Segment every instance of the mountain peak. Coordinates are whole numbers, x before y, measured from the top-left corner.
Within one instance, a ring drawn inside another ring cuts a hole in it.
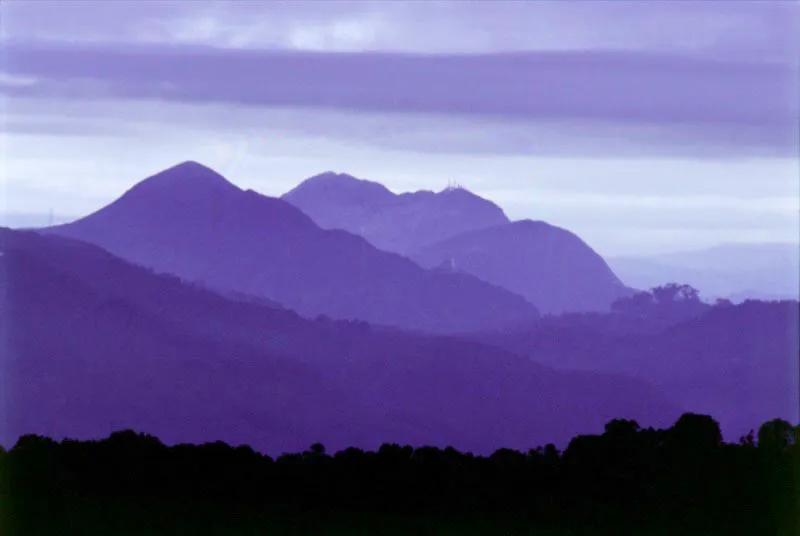
[[[345,173],[338,173],[334,171],[329,170],[313,176],[307,179],[307,181],[356,181],[361,180],[349,174]]]
[[[213,169],[198,162],[193,160],[187,160],[166,169],[171,170],[179,170],[203,172],[207,172],[216,173]]]
[[[478,203],[484,205],[490,205],[497,206],[495,203],[474,193],[465,187],[460,185],[451,185],[433,195],[436,197],[451,202],[467,202]]]
[[[304,185],[312,186],[318,186],[322,185],[332,187],[343,187],[376,186],[384,187],[380,183],[358,178],[352,175],[345,173],[339,173],[332,171],[325,171],[325,172],[312,176],[301,183],[298,188]]]
[[[386,187],[379,183],[358,178],[345,173],[338,173],[331,171],[326,172],[315,175],[305,180],[292,190],[284,194],[283,198],[290,202],[306,203],[329,202],[332,197],[341,202],[362,203],[366,201],[385,201],[393,199],[394,195]]]
[[[523,219],[514,221],[510,224],[512,228],[527,229],[560,229],[553,225],[541,220]]]
[[[447,189],[437,192],[425,190],[395,194],[380,183],[356,178],[349,175],[327,172],[309,178],[282,197],[307,214],[320,226],[327,229],[342,229],[362,236],[380,249],[407,255],[425,245],[437,242],[465,231],[508,223],[508,219],[500,207],[451,181]]]
[[[193,160],[187,160],[157,173],[145,179],[132,189],[137,190],[170,190],[178,189],[187,193],[199,190],[205,192],[209,191],[240,190],[236,186],[211,168]]]
[[[78,233],[75,229],[92,229],[94,233],[105,236],[104,228],[110,225],[133,225],[142,226],[144,221],[156,227],[155,221],[177,221],[187,216],[188,212],[207,212],[210,207],[233,203],[242,198],[243,191],[213,169],[194,161],[185,161],[150,176],[137,183],[116,200],[95,212],[72,223],[49,228],[62,230],[63,234]]]
[[[468,193],[474,195],[467,188],[460,184],[454,182],[450,182],[444,189],[439,192],[439,194],[444,194],[456,192],[463,192]]]

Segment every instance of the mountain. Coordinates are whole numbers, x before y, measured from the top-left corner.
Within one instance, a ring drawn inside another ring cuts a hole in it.
[[[354,178],[349,175],[328,172],[308,179],[282,197],[309,215],[323,228],[344,229],[364,237],[379,248],[408,256],[424,267],[442,273],[469,274],[523,296],[541,311],[554,314],[569,311],[607,310],[612,301],[628,292],[601,258],[574,234],[542,222],[522,221],[511,223],[498,206],[461,188],[450,188],[438,193],[424,191],[396,195],[379,183]]]
[[[796,300],[800,298],[797,294],[793,295],[785,294],[781,295],[768,293],[752,289],[747,289],[730,294],[714,296],[714,299],[726,299],[731,301],[732,303],[739,304],[749,301],[787,301]]]
[[[395,194],[379,183],[358,179],[350,175],[327,172],[308,179],[281,197],[310,216],[320,226],[327,229],[342,229],[364,237],[372,244],[383,250],[408,255],[427,245],[464,232],[509,222],[501,207],[462,188],[452,187],[437,193],[429,191]]]
[[[383,325],[435,332],[458,332],[520,324],[538,316],[536,308],[517,295],[467,275],[427,271],[399,255],[378,250],[362,238],[340,230],[323,230],[297,208],[282,200],[239,189],[217,173],[197,163],[186,162],[145,179],[108,206],[73,223],[46,228],[41,231],[92,242],[127,260],[217,289],[271,299],[306,316],[326,315],[334,318],[359,319]]]
[[[232,444],[246,443],[271,454],[300,450],[319,440],[333,450],[346,447],[375,448],[383,442],[443,446],[488,453],[502,446],[524,449],[548,442],[565,442],[578,433],[598,433],[610,418],[634,418],[644,425],[666,426],[683,412],[645,383],[620,376],[590,372],[558,372],[498,348],[466,340],[375,329],[361,322],[305,319],[294,312],[228,298],[206,288],[129,263],[93,245],[57,236],[0,229],[0,331],[0,362],[5,389],[0,390],[2,443],[9,444],[22,433],[36,433],[55,437],[96,438],[127,427],[157,435],[169,443],[223,440]]]
[[[725,298],[736,300],[769,296],[796,299],[800,296],[800,246],[793,244],[725,244],[707,249],[639,257],[617,257],[608,259],[609,264],[619,276],[629,284],[642,288],[650,288],[670,282],[686,283],[698,288],[706,299]]]
[[[449,261],[456,271],[471,274],[481,279],[517,293],[536,305],[542,313],[555,314],[572,311],[588,311],[607,310],[613,301],[630,293],[599,255],[573,233],[540,221],[523,220],[465,233],[426,247],[412,258],[424,267],[440,266]]]
[[[769,419],[782,418],[795,422],[800,416],[800,305],[797,301],[769,302],[748,301],[740,305],[704,306],[702,313],[693,315],[680,322],[665,322],[657,317],[648,322],[661,329],[640,329],[641,318],[626,318],[622,314],[586,315],[549,319],[530,329],[513,334],[482,335],[475,339],[528,357],[540,363],[562,369],[601,371],[627,375],[653,384],[689,411],[713,415],[721,424],[732,441]],[[627,324],[628,330],[619,329]]]

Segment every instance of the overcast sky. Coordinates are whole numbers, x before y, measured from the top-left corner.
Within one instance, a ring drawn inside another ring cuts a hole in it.
[[[382,182],[393,190],[442,189],[451,179],[500,204],[512,218],[542,219],[574,231],[604,255],[669,251],[737,241],[797,241],[800,224],[799,92],[800,88],[800,4],[787,1],[623,1],[293,2],[241,0],[135,1],[3,0],[0,4],[3,180],[7,223],[44,224],[51,208],[59,219],[83,215],[108,203],[142,178],[181,161],[193,159],[217,169],[237,185],[278,196],[306,177],[331,169]]]

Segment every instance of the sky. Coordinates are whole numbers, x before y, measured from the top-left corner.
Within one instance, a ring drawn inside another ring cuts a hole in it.
[[[501,205],[512,219],[540,219],[572,230],[604,256],[647,254],[738,242],[797,242],[800,226],[800,3],[785,1],[459,1],[455,2],[191,0],[182,1],[4,0],[0,4],[0,100],[3,122],[0,203],[6,225],[38,225],[75,218],[100,208],[145,177],[181,161],[196,160],[216,169],[237,185],[277,197],[311,175],[331,170],[381,182],[394,191],[441,190],[452,180]]]

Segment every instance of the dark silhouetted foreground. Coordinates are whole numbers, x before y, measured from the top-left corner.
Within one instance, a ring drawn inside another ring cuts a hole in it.
[[[561,454],[552,445],[524,452],[503,449],[483,458],[451,449],[384,445],[376,452],[348,449],[329,456],[321,444],[312,445],[308,451],[272,459],[243,446],[235,448],[223,443],[166,446],[154,437],[129,431],[115,433],[103,441],[55,441],[39,436],[23,436],[9,453],[0,450],[4,534],[46,535],[91,534],[224,534],[228,535],[283,534],[540,534],[551,535],[584,534],[786,535],[800,533],[800,428],[778,419],[762,425],[756,436],[743,437],[738,444],[722,443],[718,424],[710,417],[686,413],[668,430],[641,429],[633,420],[609,421],[602,435],[576,437]]]

